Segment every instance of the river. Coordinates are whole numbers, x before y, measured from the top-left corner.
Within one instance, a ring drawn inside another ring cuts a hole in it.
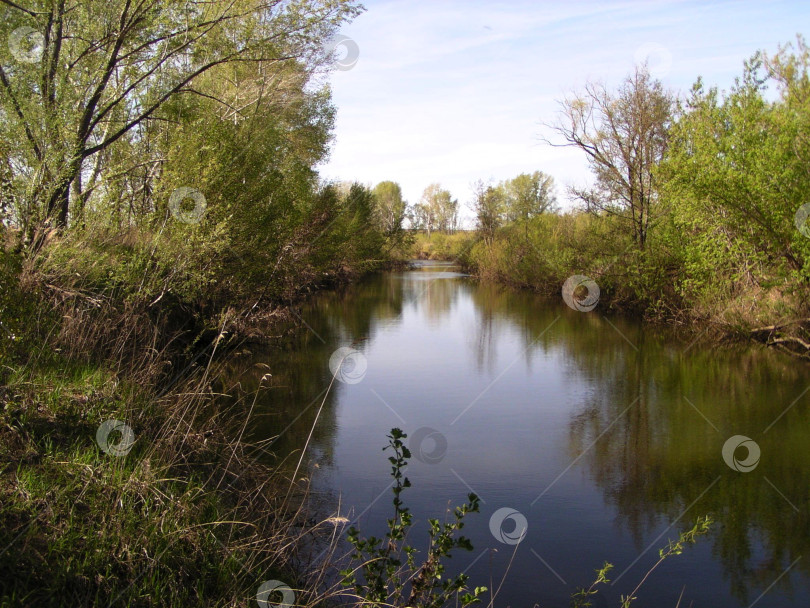
[[[576,586],[587,586],[604,560],[615,566],[593,606],[619,606],[619,595],[629,593],[658,559],[658,549],[703,514],[715,519],[708,537],[657,567],[639,591],[634,606],[675,607],[682,593],[681,607],[810,606],[810,422],[807,366],[759,346],[712,347],[600,311],[578,312],[561,301],[472,280],[444,263],[424,263],[416,269],[377,275],[342,290],[318,294],[301,312],[303,327],[283,347],[242,356],[232,372],[248,393],[268,371],[249,427],[253,438],[275,438],[270,448],[281,458],[304,444],[326,394],[307,455],[313,491],[367,534],[383,535],[392,510],[386,434],[395,426],[407,431],[413,456],[406,473],[413,485],[402,494],[417,523],[409,540],[420,549],[425,547],[427,517],[444,518],[447,508],[462,503],[471,490],[481,498],[481,513],[468,515],[465,531],[475,550],[457,553],[448,564],[449,573],[468,572],[471,584],[500,588],[494,606],[565,607]],[[330,392],[330,359],[344,363]]]

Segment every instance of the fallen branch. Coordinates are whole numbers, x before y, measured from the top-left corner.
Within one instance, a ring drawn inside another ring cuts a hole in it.
[[[800,318],[778,324],[757,328],[750,330],[752,334],[756,333],[760,333],[777,331],[781,329],[795,325],[806,324],[810,324],[810,318]]]
[[[791,336],[776,338],[770,340],[769,344],[783,344],[787,343],[798,344],[802,346],[806,350],[810,351],[810,344],[799,338]]]
[[[750,330],[751,337],[762,342],[767,346],[773,346],[792,355],[810,359],[810,343],[796,335],[785,335],[781,330],[793,326],[800,326],[810,323],[810,319],[796,319],[794,320]]]

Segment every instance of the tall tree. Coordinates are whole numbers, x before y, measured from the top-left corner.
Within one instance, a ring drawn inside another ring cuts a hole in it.
[[[412,228],[426,231],[429,239],[432,231],[435,227],[435,218],[430,208],[422,202],[416,202],[413,206],[409,214]]]
[[[532,173],[522,173],[514,178],[502,182],[505,198],[507,221],[527,220],[532,217],[554,209],[556,202],[553,177],[540,171],[536,171]]]
[[[430,229],[434,229],[446,232],[451,232],[457,229],[458,221],[458,203],[457,199],[453,199],[452,194],[447,190],[442,188],[440,184],[434,183],[426,187],[422,194],[421,203],[429,211],[425,215],[432,220],[432,224],[428,230],[428,234],[430,234]]]
[[[674,99],[672,94],[664,89],[661,82],[651,77],[646,64],[636,68],[633,74],[626,78],[616,92],[611,92],[601,83],[587,83],[583,93],[565,98],[562,102],[563,116],[556,124],[545,125],[564,139],[562,144],[545,139],[546,143],[555,146],[572,146],[581,150],[587,155],[590,167],[596,179],[593,188],[571,188],[571,194],[583,202],[590,212],[615,214],[630,224],[635,243],[643,249],[646,242],[652,213],[657,197],[654,169],[664,155],[667,145],[667,130],[672,118]]]
[[[482,179],[472,183],[473,197],[473,209],[476,214],[477,229],[487,243],[490,243],[496,230],[500,226],[504,212],[504,203],[503,188],[486,184]]]
[[[375,203],[375,217],[379,227],[382,232],[387,235],[393,235],[401,231],[407,204],[403,199],[400,185],[392,181],[383,181],[376,185],[373,191]]]
[[[4,2],[0,18],[13,37],[14,44],[0,45],[0,108],[5,119],[0,122],[0,137],[17,142],[10,165],[25,182],[25,204],[17,219],[29,228],[49,220],[64,227],[71,213],[71,188],[80,195],[84,176],[95,171],[91,163],[116,143],[126,138],[138,139],[140,129],[150,121],[160,119],[160,109],[180,95],[210,95],[197,87],[200,77],[216,67],[234,63],[253,63],[268,68],[287,61],[323,61],[322,43],[341,23],[361,10],[352,0],[217,0],[201,3],[178,0],[111,0],[103,3],[80,0],[38,0],[26,3]],[[240,101],[246,105],[256,100],[248,97]],[[261,95],[262,86],[251,90]]]

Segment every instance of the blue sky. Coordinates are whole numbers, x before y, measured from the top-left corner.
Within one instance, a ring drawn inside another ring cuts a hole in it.
[[[479,178],[496,181],[539,169],[555,177],[560,201],[566,207],[565,184],[585,184],[590,177],[584,156],[573,149],[552,148],[539,142],[546,130],[541,123],[554,121],[561,96],[579,88],[588,80],[601,80],[612,88],[644,57],[666,86],[678,91],[687,91],[699,74],[707,84],[727,89],[741,72],[743,61],[759,49],[773,51],[800,33],[810,36],[810,2],[760,2],[627,1],[623,2],[557,1],[366,0],[367,11],[340,32],[354,39],[361,54],[353,69],[333,72],[330,79],[338,112],[335,141],[330,159],[321,169],[323,177],[372,184],[388,179],[401,183],[405,197],[415,203],[428,183],[439,182],[465,205],[471,198],[470,183]]]

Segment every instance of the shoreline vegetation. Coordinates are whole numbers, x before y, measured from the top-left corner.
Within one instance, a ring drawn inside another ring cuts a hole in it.
[[[569,195],[581,205],[565,214],[555,210],[556,201],[542,174],[525,174],[498,184],[474,183],[472,207],[477,219],[476,231],[432,230],[420,225],[410,252],[416,258],[454,260],[477,277],[554,296],[572,275],[595,281],[601,308],[698,331],[719,340],[756,341],[804,360],[810,359],[810,175],[806,170],[810,160],[810,49],[801,36],[774,55],[756,53],[745,65],[732,90],[722,93],[698,80],[685,100],[663,90],[642,65],[613,92],[596,83],[563,101],[562,119],[549,127],[564,142],[556,145],[575,147],[587,157],[596,181],[592,189],[569,188]],[[535,185],[522,191],[514,185],[521,180]],[[590,297],[586,288],[577,297]]]
[[[714,303],[710,306],[691,305],[674,296],[674,289],[669,286],[662,299],[653,306],[645,299],[639,299],[630,292],[630,277],[617,270],[609,274],[612,265],[622,265],[619,257],[607,261],[603,269],[592,270],[586,278],[593,278],[599,288],[599,309],[604,313],[621,315],[636,319],[650,326],[669,329],[684,337],[733,348],[753,343],[778,350],[788,357],[804,361],[810,360],[810,318],[801,317],[807,309],[803,300],[793,300],[787,313],[783,312],[787,307],[784,300],[773,301],[782,294],[774,296],[759,288],[741,290],[721,304]],[[478,280],[499,284],[510,289],[532,292],[550,298],[559,298],[565,278],[560,279],[564,271],[552,277],[529,265],[541,255],[535,254],[532,261],[533,244],[524,242],[519,265],[511,264],[515,260],[498,259],[499,252],[488,248],[476,231],[459,231],[451,233],[434,233],[429,239],[424,232],[415,232],[409,255],[412,260],[450,262]],[[509,230],[496,235],[495,248],[512,248]],[[578,294],[580,302],[588,297],[587,289]]]
[[[384,231],[368,187],[323,183],[314,168],[328,156],[336,112],[323,77],[336,67],[335,33],[363,10],[355,1],[272,3],[157,1],[42,2],[0,4],[3,43],[0,48],[0,437],[0,606],[226,606],[252,603],[263,582],[280,580],[296,590],[299,604],[311,605],[325,601],[320,579],[301,560],[313,535],[335,535],[335,526],[323,521],[311,525],[306,484],[282,466],[266,465],[267,442],[246,441],[255,395],[241,395],[224,406],[217,391],[222,356],[247,339],[274,339],[277,320],[295,316],[295,305],[312,292],[387,266],[398,236]]]
[[[730,92],[706,87],[699,77],[686,98],[675,97],[641,65],[613,91],[594,81],[562,100],[559,121],[545,124],[547,145],[573,147],[587,159],[595,181],[590,188],[567,187],[569,198],[577,202],[575,209],[559,212],[551,178],[540,171],[497,183],[480,181],[472,185],[476,230],[458,231],[424,213],[425,202],[418,204],[413,214],[416,236],[409,254],[416,258],[454,260],[477,277],[556,296],[570,277],[578,278],[581,288],[574,298],[598,298],[601,308],[708,334],[715,340],[756,341],[802,359],[810,359],[810,178],[810,48],[802,36],[773,55],[757,52],[746,63]],[[586,278],[595,282],[599,293],[589,295]]]
[[[403,220],[432,234],[425,254],[456,258],[483,278],[555,293],[570,274],[592,274],[611,307],[685,324],[704,319],[806,357],[810,241],[793,220],[808,191],[810,92],[807,47],[753,64],[727,99],[701,88],[665,122],[671,133],[661,175],[645,163],[634,176],[647,198],[623,200],[619,185],[596,166],[599,192],[579,193],[587,208],[564,214],[553,211],[551,182],[537,174],[474,190],[479,229],[473,241],[451,232],[458,219],[458,203],[437,185],[428,189],[424,202],[409,208],[394,181],[375,186],[323,183],[315,169],[328,155],[336,112],[321,76],[333,68],[333,34],[363,10],[356,2],[337,0],[242,12],[243,3],[131,2],[116,0],[101,4],[38,1],[33,11],[8,3],[1,6],[3,27],[31,45],[0,48],[0,242],[0,606],[223,606],[253,603],[263,582],[283,581],[296,592],[296,605],[326,605],[337,593],[306,558],[313,534],[333,547],[337,528],[327,520],[314,523],[300,471],[264,465],[265,443],[244,440],[256,395],[245,395],[225,408],[217,398],[220,357],[248,340],[276,340],[277,321],[296,317],[295,306],[310,294],[404,262],[415,246]],[[779,101],[765,102],[757,70],[764,66],[781,87]],[[731,187],[741,175],[748,176],[738,194]]]

